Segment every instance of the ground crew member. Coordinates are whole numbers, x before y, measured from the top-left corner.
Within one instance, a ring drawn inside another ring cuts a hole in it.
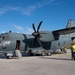
[[[20,52],[18,45],[15,50],[15,53],[18,58],[21,58],[22,56]]]
[[[72,60],[75,60],[75,43],[73,43],[71,47],[71,54]]]

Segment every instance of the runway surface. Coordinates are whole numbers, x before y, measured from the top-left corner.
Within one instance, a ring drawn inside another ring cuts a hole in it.
[[[23,57],[19,59],[15,58],[11,59],[0,58],[0,74],[3,75],[75,75],[75,61],[71,60],[70,52],[66,53],[68,54],[58,54],[50,56],[37,56],[27,57]]]

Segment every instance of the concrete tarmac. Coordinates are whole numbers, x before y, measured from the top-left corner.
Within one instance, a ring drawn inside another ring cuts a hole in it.
[[[70,53],[66,53],[68,54],[58,54],[50,56],[37,56],[27,57],[23,57],[19,59],[15,58],[11,59],[0,58],[0,75],[75,75],[75,61],[71,60],[71,58]]]

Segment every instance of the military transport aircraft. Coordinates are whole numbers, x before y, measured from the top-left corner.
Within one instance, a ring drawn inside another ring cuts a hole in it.
[[[30,55],[32,53],[33,55],[37,54],[48,55],[52,54],[50,53],[53,52],[58,49],[64,47],[71,42],[72,42],[75,37],[74,32],[75,34],[75,27],[73,25],[73,20],[70,19],[67,24],[67,27],[63,29],[52,31],[39,31],[40,27],[42,23],[42,21],[40,22],[37,28],[37,31],[33,22],[32,26],[34,31],[32,34],[28,34],[16,33],[10,31],[6,33],[2,33],[0,36],[0,53],[3,53],[7,58],[11,56],[13,56],[15,50],[18,45],[20,51],[22,54],[26,54],[26,53]]]

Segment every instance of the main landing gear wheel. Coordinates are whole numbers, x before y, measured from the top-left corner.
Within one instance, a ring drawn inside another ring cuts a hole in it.
[[[12,56],[6,56],[7,59],[12,59]]]
[[[51,53],[47,53],[48,56],[51,56]]]

